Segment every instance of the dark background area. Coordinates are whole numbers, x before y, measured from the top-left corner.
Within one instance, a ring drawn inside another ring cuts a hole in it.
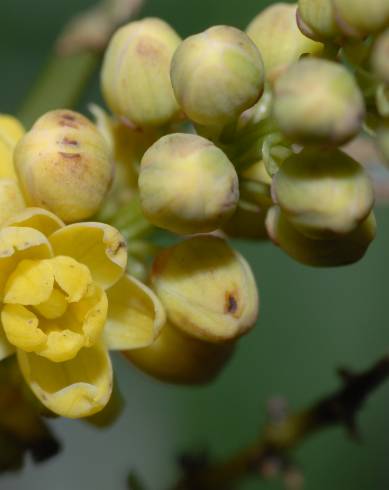
[[[183,450],[208,447],[216,456],[225,456],[254,439],[265,420],[267,399],[275,395],[287,396],[292,408],[301,408],[337,387],[336,368],[344,365],[361,370],[388,351],[389,341],[389,209],[377,209],[378,236],[363,260],[354,266],[328,270],[311,269],[294,262],[271,244],[237,242],[237,246],[250,261],[259,284],[262,306],[257,328],[241,342],[237,354],[216,382],[205,388],[179,388],[161,384],[138,372],[124,360],[115,355],[116,374],[127,402],[126,410],[118,422],[110,429],[98,431],[81,422],[58,420],[50,424],[64,444],[64,451],[56,458],[38,467],[28,463],[22,472],[0,476],[0,490],[90,490],[125,490],[127,473],[136,469],[152,490],[165,490],[176,475],[176,455]],[[342,429],[329,430],[314,436],[295,452],[296,461],[304,468],[307,490],[386,490],[389,485],[389,383],[373,395],[359,417],[362,439],[360,443],[352,442]],[[0,111],[15,113],[46,59],[58,31],[75,12],[93,4],[93,0],[1,0],[0,35]],[[170,22],[183,37],[215,24],[230,24],[242,28],[270,1],[252,0],[147,0],[143,15],[159,16]],[[281,483],[254,480],[241,485],[242,489],[281,489]],[[97,76],[82,104],[83,111],[89,102],[99,100]]]

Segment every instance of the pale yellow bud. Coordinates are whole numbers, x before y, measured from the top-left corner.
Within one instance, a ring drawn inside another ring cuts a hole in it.
[[[277,3],[263,10],[249,25],[246,31],[258,48],[262,56],[264,62],[266,75],[267,79],[272,82],[292,63],[296,62],[302,55],[309,54],[316,55],[321,53],[323,49],[323,45],[310,39],[302,34],[297,26],[296,17],[297,4]]]
[[[254,276],[247,262],[222,239],[211,236],[198,236],[186,240],[165,250],[156,257],[152,271],[152,286],[165,308],[169,322],[177,328],[201,340],[213,342],[224,342],[238,338],[254,326],[258,313],[259,301]]]
[[[166,382],[181,384],[202,384],[212,381],[230,358],[234,350],[234,343],[217,344],[204,341],[187,334],[169,324],[166,324],[155,342],[150,346],[145,348],[126,351],[124,355],[138,368],[156,378]]]
[[[287,219],[278,206],[274,206],[269,211],[266,220],[266,225],[269,235],[273,242],[281,248],[284,252],[297,261],[309,266],[320,267],[333,267],[351,264],[360,260],[375,237],[376,231],[376,222],[373,212],[355,229],[351,233],[332,239],[326,239],[320,240],[310,238],[299,232]]]
[[[384,29],[389,26],[389,4],[388,0],[332,0],[334,8],[337,23],[344,34],[350,37],[361,38]]]
[[[299,27],[303,34],[315,40],[332,40],[340,37],[340,31],[335,21],[335,15],[333,6],[331,0],[298,0],[297,21]]]
[[[233,27],[227,26],[215,26],[201,33],[185,39],[176,52],[173,58],[171,72],[172,83],[176,97],[187,116],[197,123],[208,126],[215,126],[224,125],[238,116],[245,110],[254,105],[263,92],[264,82],[264,70],[261,56],[254,44],[245,33]]]
[[[372,65],[375,72],[382,81],[389,85],[389,28],[378,37],[374,46],[372,56]]]
[[[97,212],[108,189],[113,175],[113,168],[108,145],[95,126],[86,118],[80,114],[69,110],[55,110],[47,113],[37,120],[33,127],[19,142],[15,150],[15,165],[24,195],[28,205],[41,207],[50,210],[66,222],[79,221],[88,218]]]
[[[302,143],[322,143],[334,145],[342,144],[359,134],[365,114],[365,108],[363,96],[352,74],[344,67],[338,63],[312,58],[307,58],[299,61],[290,67],[276,82],[273,113],[277,123],[284,134],[295,141]]]
[[[273,189],[274,197],[290,223],[305,235],[314,238],[328,238],[338,235],[348,234],[360,224],[370,213],[374,204],[374,192],[371,180],[362,166],[346,154],[337,149],[329,150],[305,149],[300,153],[287,159],[273,179]]]
[[[159,126],[170,122],[180,111],[174,95],[170,79],[170,66],[172,57],[181,40],[175,31],[163,20],[155,18],[147,18],[140,21],[132,22],[119,29],[112,38],[105,54],[101,75],[101,80],[103,95],[107,104],[114,113],[127,119],[137,126]]]
[[[190,234],[215,230],[229,218],[234,211],[239,198],[238,178],[234,167],[225,154],[211,142],[206,139],[196,135],[186,134],[172,134],[163,137],[150,147],[143,157],[141,164],[139,176],[139,189],[142,209],[148,220],[155,225],[177,233]]]

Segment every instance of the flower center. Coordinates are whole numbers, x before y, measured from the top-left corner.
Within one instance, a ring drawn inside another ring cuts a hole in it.
[[[62,362],[74,358],[82,347],[92,347],[100,336],[106,320],[108,304],[105,292],[93,281],[89,270],[86,266],[67,256],[58,256],[50,259],[38,260],[22,260],[9,276],[5,285],[1,319],[8,341],[16,347],[27,352],[34,352],[54,362]]]

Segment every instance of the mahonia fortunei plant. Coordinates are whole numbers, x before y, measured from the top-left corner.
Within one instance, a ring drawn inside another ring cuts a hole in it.
[[[364,167],[348,154],[344,145],[366,132],[374,138],[384,160],[389,166],[389,5],[387,0],[301,0],[296,4],[277,3],[257,14],[245,31],[229,26],[218,25],[182,40],[172,27],[160,19],[148,18],[124,25],[113,35],[105,54],[101,72],[102,94],[111,114],[97,106],[90,107],[96,123],[73,111],[61,109],[44,114],[26,134],[14,117],[0,117],[0,358],[16,354],[23,377],[41,403],[56,414],[69,417],[86,417],[104,409],[110,397],[113,377],[108,350],[120,350],[131,363],[157,379],[173,383],[196,384],[212,381],[232,355],[238,339],[255,325],[259,309],[258,290],[249,264],[227,241],[231,237],[271,241],[297,262],[316,267],[335,267],[361,260],[376,233],[373,184]],[[153,232],[158,228],[173,233],[173,245],[160,249]]]

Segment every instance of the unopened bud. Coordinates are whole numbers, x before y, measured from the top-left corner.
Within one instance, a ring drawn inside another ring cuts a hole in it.
[[[376,231],[376,222],[373,212],[355,229],[351,233],[331,239],[325,239],[321,240],[309,238],[297,230],[287,219],[278,206],[274,206],[269,211],[266,220],[266,224],[269,235],[273,242],[281,248],[284,252],[297,261],[309,266],[320,267],[333,267],[351,264],[360,260],[375,237]]]
[[[332,40],[338,38],[340,35],[340,31],[335,21],[335,15],[333,6],[331,0],[298,0],[297,21],[299,27],[303,34],[315,40]]]
[[[218,343],[236,339],[253,327],[257,319],[259,302],[254,276],[247,262],[222,239],[212,236],[198,236],[186,240],[162,252],[155,260],[152,272],[152,285],[165,308],[169,322],[174,326],[201,340]]]
[[[340,29],[346,36],[358,38],[362,38],[366,36],[377,32],[389,26],[389,4],[388,0],[332,0],[335,11],[336,21]]]
[[[150,346],[145,348],[126,351],[125,356],[138,368],[156,378],[166,382],[180,384],[201,384],[209,382],[214,379],[232,355],[234,348],[234,343],[230,342],[218,344],[203,341],[185,333],[170,324],[166,324],[155,342]]]
[[[251,39],[243,32],[233,27],[227,26],[215,26],[199,34],[191,36],[183,41],[173,57],[171,73],[172,83],[176,97],[187,116],[198,124],[209,126],[215,126],[224,125],[238,116],[245,110],[254,105],[263,92],[264,82],[264,70],[261,56]]]
[[[136,126],[160,126],[168,123],[178,115],[179,108],[174,95],[170,79],[170,66],[172,57],[181,40],[175,31],[163,20],[155,18],[147,18],[140,21],[132,22],[118,30],[113,37],[106,51],[101,74],[101,79],[103,95],[107,104],[116,115],[125,117]]]
[[[389,121],[386,121],[381,124],[377,131],[377,140],[381,153],[384,158],[385,162],[389,168]]]
[[[139,178],[139,187],[142,209],[147,219],[153,224],[177,233],[190,234],[215,230],[234,212],[239,198],[238,178],[234,167],[225,154],[211,142],[206,139],[196,135],[186,134],[171,134],[163,137],[150,147],[143,157],[141,164]]]
[[[50,210],[66,222],[80,221],[93,215],[99,208],[111,182],[113,171],[108,145],[95,126],[86,118],[80,114],[69,110],[55,110],[47,113],[37,120],[33,127],[17,144],[14,157],[16,170],[18,174],[24,196],[28,205],[41,207]]]
[[[297,61],[302,55],[311,54],[321,54],[323,45],[312,40],[302,34],[299,29],[296,22],[296,4],[276,3],[262,11],[249,25],[246,31],[258,48],[263,58],[267,80],[273,81],[291,64]]]
[[[337,149],[326,151],[305,149],[301,153],[293,155],[285,161],[273,180],[273,192],[276,200],[289,222],[301,232],[309,237],[316,238],[328,238],[349,233],[357,227],[370,213],[374,204],[374,192],[371,180],[362,166],[346,154]]]
[[[375,72],[380,79],[385,83],[389,85],[389,27],[385,32],[380,35],[377,39],[374,46],[372,56],[372,65]]]
[[[276,82],[273,113],[277,123],[284,134],[293,140],[302,143],[321,143],[335,145],[343,144],[358,134],[361,128],[365,113],[364,99],[358,86],[352,74],[344,67],[337,63],[313,58],[307,58],[301,60],[289,68]]]

